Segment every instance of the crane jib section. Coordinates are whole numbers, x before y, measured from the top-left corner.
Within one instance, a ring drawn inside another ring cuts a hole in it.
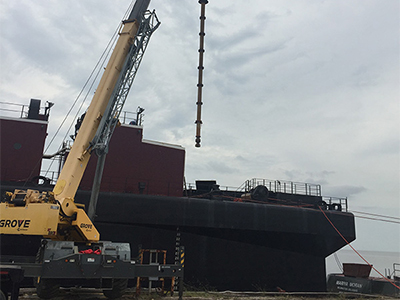
[[[7,192],[5,203],[0,203],[0,213],[4,219],[4,226],[0,226],[0,234],[13,234],[42,235],[46,238],[63,241],[87,241],[94,242],[100,239],[99,233],[86,213],[83,205],[75,203],[74,199],[90,157],[93,151],[98,152],[107,151],[108,144],[140,64],[151,35],[158,27],[160,23],[154,11],[147,11],[149,0],[136,1],[128,20],[124,21],[119,32],[119,36],[90,105],[86,113],[53,191],[44,192],[42,193],[34,190]]]
[[[95,150],[100,155],[106,152],[113,132],[118,122],[119,117],[141,62],[151,36],[153,32],[157,29],[160,24],[155,12],[146,11],[142,19],[133,43],[130,47],[129,53],[126,58],[124,65],[109,101],[105,112],[102,118],[98,129],[94,138],[90,143],[91,151]]]
[[[106,150],[110,139],[127,96],[136,74],[151,34],[156,30],[160,23],[157,18],[154,11],[150,12],[146,11],[139,25],[136,20],[133,22],[125,22],[120,32],[120,36],[97,89],[91,104],[89,107],[81,127],[54,189],[55,196],[59,201],[65,198],[73,198],[77,190],[92,151],[102,151]]]

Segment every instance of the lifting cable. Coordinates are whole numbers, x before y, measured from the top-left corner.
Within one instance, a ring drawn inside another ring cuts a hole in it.
[[[400,221],[387,220],[383,219],[375,218],[371,217],[361,216],[355,215],[356,218],[360,218],[367,219],[375,221],[380,221],[390,223],[400,224]]]
[[[66,140],[67,137],[85,102],[97,79],[102,69],[101,67],[105,65],[105,63],[111,52],[116,41],[116,38],[121,26],[120,23],[115,30],[105,49],[96,64],[78,95],[56,131],[45,150],[44,153],[48,151],[70,114],[80,98],[82,94],[88,85],[91,80],[91,83],[86,94],[81,103],[77,112],[76,113],[74,118],[64,136],[63,141]],[[122,20],[126,19],[134,4],[134,1],[132,1],[129,7],[126,11]],[[53,159],[45,173],[45,177],[52,166],[54,161]],[[93,74],[94,74],[97,69],[96,74],[93,79]],[[61,144],[59,151],[62,147]]]
[[[45,151],[47,151],[64,124],[68,117],[71,112],[72,111],[83,92],[86,87],[91,79],[95,71],[98,67],[101,61],[103,61],[102,64],[104,64],[104,60],[105,60],[109,52],[109,49],[107,53],[107,49],[114,38],[115,36],[115,32],[112,38],[97,63],[85,83],[69,110],[62,121],[53,137],[49,143]],[[99,70],[94,79],[90,86],[89,90],[87,94],[89,93],[99,73]],[[71,124],[64,138],[65,139],[68,134],[68,132],[72,126],[72,124]],[[80,107],[81,108],[83,104],[87,97],[87,95],[86,95]],[[76,117],[79,113],[79,110],[76,115]],[[100,70],[101,68],[98,69]]]
[[[366,263],[375,271],[384,279],[394,286],[396,288],[400,290],[400,287],[393,282],[387,278],[382,274],[361,255],[347,240],[340,232],[335,226],[332,222],[328,217],[321,207],[319,207],[320,210],[323,214],[327,220],[339,235],[354,252]]]
[[[339,259],[337,254],[335,253],[334,252],[334,257],[337,265],[338,267],[341,271],[343,274],[343,268],[341,263]]]
[[[358,211],[350,211],[358,218],[362,218],[377,221],[381,221],[385,222],[390,223],[400,224],[400,217],[395,217],[378,214],[369,213]],[[362,215],[366,215],[367,216],[362,216]],[[357,214],[361,214],[361,216],[359,215]]]
[[[354,211],[351,212],[362,214],[368,215],[381,217],[393,219],[398,220],[400,221],[400,217],[395,217],[389,216],[378,214],[369,213],[357,211],[352,210]]]

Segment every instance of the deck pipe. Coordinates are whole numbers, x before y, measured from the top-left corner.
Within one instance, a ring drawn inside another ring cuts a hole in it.
[[[204,30],[205,24],[205,6],[208,2],[208,0],[198,0],[199,4],[201,4],[200,27],[200,31],[199,35],[200,37],[199,56],[199,62],[198,71],[199,69],[198,78],[198,85],[197,83],[198,91],[198,95],[196,104],[197,106],[197,118],[195,122],[196,126],[196,132],[195,147],[200,147],[201,137],[201,123],[202,125],[201,116],[202,98],[203,76],[203,72],[204,68],[203,64],[204,44],[204,38],[205,34]]]

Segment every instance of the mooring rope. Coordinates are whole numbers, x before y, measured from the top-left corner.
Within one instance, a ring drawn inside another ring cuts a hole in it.
[[[357,251],[347,240],[340,232],[335,226],[331,220],[328,217],[321,207],[319,207],[320,210],[331,225],[340,236],[346,243],[346,244],[350,246],[353,251],[365,262],[375,271],[384,279],[394,286],[395,287],[400,290],[400,287],[393,282],[382,274],[374,267]]]

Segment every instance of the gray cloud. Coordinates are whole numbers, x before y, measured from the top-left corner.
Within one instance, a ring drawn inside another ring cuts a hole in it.
[[[331,186],[325,191],[329,194],[326,194],[330,196],[332,195],[336,195],[340,197],[347,197],[351,200],[352,198],[358,194],[360,194],[368,192],[368,190],[366,187],[362,186],[342,185],[344,186]],[[358,201],[362,201],[361,199]]]
[[[125,108],[134,112],[138,105],[146,108],[144,138],[179,144],[187,149],[185,177],[189,183],[197,179],[216,179],[222,185],[239,186],[247,179],[254,177],[321,183],[323,193],[332,196],[349,196],[350,207],[375,211],[399,211],[399,96],[399,38],[398,33],[399,1],[363,0],[330,0],[322,1],[290,0],[210,1],[206,8],[206,47],[204,69],[202,148],[194,148],[194,125],[197,96],[197,81],[199,17],[200,8],[197,1],[177,1],[152,0],[150,7],[155,8],[162,23],[151,40]],[[51,114],[49,138],[54,133],[60,121],[80,90],[113,33],[130,2],[126,0],[48,1],[41,0],[29,1],[1,1],[0,27],[1,67],[0,101],[27,103],[30,97],[56,102]],[[59,137],[49,151],[53,152],[62,143]],[[399,247],[379,242],[393,248]],[[379,197],[380,206],[375,203]]]

